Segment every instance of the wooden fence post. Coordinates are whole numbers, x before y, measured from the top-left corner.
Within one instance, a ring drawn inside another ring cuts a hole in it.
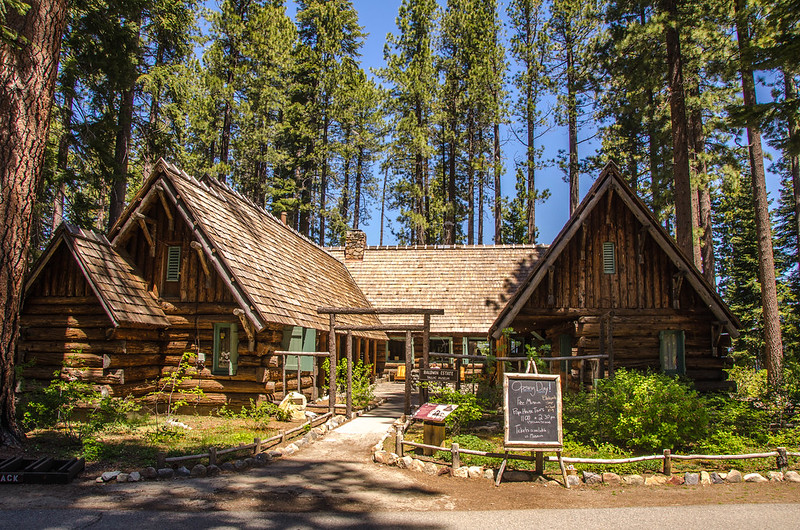
[[[158,452],[157,455],[157,469],[161,469],[166,467],[166,453],[164,452]]]
[[[780,472],[785,472],[788,465],[788,460],[787,451],[785,447],[778,447],[777,450],[778,454],[776,458],[776,466]]]
[[[255,445],[253,454],[256,455],[260,453],[261,451],[261,438],[256,438],[255,437],[254,442]]]
[[[209,465],[217,465],[217,447],[213,446],[209,448]]]
[[[459,444],[455,442],[451,444],[452,466],[452,470],[454,471],[460,467],[461,467],[459,448]]]
[[[347,341],[346,346],[347,372],[346,370],[346,416],[348,420],[352,419],[353,405],[352,392],[353,360],[353,338],[352,331],[348,331],[346,338]]]
[[[403,457],[403,433],[401,425],[395,425],[395,433],[396,443],[395,452],[399,457]]]
[[[663,452],[664,459],[663,464],[663,474],[668,476],[672,476],[671,465],[671,450],[666,448]]]
[[[535,460],[535,473],[538,475],[544,475],[544,453],[540,451],[534,452]]]

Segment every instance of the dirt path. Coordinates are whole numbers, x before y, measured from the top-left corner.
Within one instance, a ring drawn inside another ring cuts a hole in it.
[[[379,511],[490,510],[541,508],[693,505],[731,503],[800,503],[800,484],[777,483],[724,485],[703,487],[668,486],[658,487],[584,487],[567,491],[561,487],[506,482],[497,488],[488,480],[435,477],[371,463],[371,449],[401,412],[402,398],[397,386],[381,386],[379,392],[391,395],[389,403],[337,429],[294,455],[282,458],[265,467],[211,478],[116,484],[95,484],[92,477],[85,477],[68,486],[44,486],[28,485],[0,487],[0,501],[5,509],[56,508],[192,511],[196,510],[309,512],[314,511],[367,512]]]

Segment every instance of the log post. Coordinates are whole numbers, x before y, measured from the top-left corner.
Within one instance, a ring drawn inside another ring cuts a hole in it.
[[[255,455],[259,454],[261,451],[261,438],[255,438],[254,441],[254,445],[255,445],[253,453]]]
[[[166,453],[164,452],[158,452],[157,455],[157,469],[161,469],[166,467]]]
[[[452,466],[452,470],[454,471],[460,467],[461,467],[459,448],[459,444],[455,442],[451,444]]]
[[[425,314],[423,317],[423,334],[422,338],[423,346],[423,357],[422,364],[425,369],[429,368],[429,357],[430,335],[430,314]],[[428,391],[427,387],[421,387],[420,398],[420,404],[424,403],[428,401]]]
[[[209,448],[209,465],[217,465],[217,448],[214,446],[210,447]]]
[[[353,356],[353,340],[352,331],[347,331],[346,347],[347,369],[346,404],[346,416],[349,420],[352,418],[353,406],[352,394]]]
[[[329,381],[329,412],[335,415],[336,395],[336,370],[337,366],[336,351],[336,337],[335,333],[336,317],[335,313],[330,313],[330,327],[328,340],[330,360]]]
[[[777,452],[778,454],[776,458],[776,463],[777,469],[781,472],[785,472],[788,466],[788,460],[787,451],[785,447],[777,447]]]
[[[664,449],[663,454],[664,458],[663,465],[663,474],[668,476],[672,476],[671,463],[671,449]]]
[[[544,475],[544,453],[540,451],[536,451],[533,456],[535,457],[535,473],[538,475]]]
[[[405,381],[405,399],[404,414],[411,414],[411,373],[413,368],[412,357],[412,335],[411,331],[406,331],[405,348],[405,364],[406,368]]]
[[[399,457],[403,457],[404,448],[403,447],[403,441],[404,437],[403,428],[401,425],[395,425],[395,431],[396,443],[395,452]]]

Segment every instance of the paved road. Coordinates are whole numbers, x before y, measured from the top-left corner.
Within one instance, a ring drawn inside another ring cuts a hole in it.
[[[528,529],[533,527],[575,529],[635,528],[649,530],[653,528],[672,527],[728,530],[738,528],[797,529],[800,522],[800,508],[793,504],[759,504],[755,505],[693,506],[645,508],[613,508],[566,510],[520,510],[495,512],[374,512],[353,514],[322,512],[295,514],[245,511],[180,513],[156,511],[0,510],[0,528],[12,528],[16,530],[39,529],[87,529],[154,528],[161,527],[203,529],[256,529],[269,528],[316,529],[363,528],[434,529],[501,528],[505,530]]]

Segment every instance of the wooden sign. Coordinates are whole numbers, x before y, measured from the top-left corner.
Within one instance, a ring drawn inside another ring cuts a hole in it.
[[[419,372],[419,381],[438,382],[456,382],[456,369],[434,368],[422,368]]]
[[[504,446],[510,448],[562,448],[562,405],[560,375],[507,373],[504,376],[504,407],[505,425]]]
[[[413,418],[419,420],[427,421],[444,422],[447,416],[449,416],[459,405],[430,403],[425,403],[415,412]]]

